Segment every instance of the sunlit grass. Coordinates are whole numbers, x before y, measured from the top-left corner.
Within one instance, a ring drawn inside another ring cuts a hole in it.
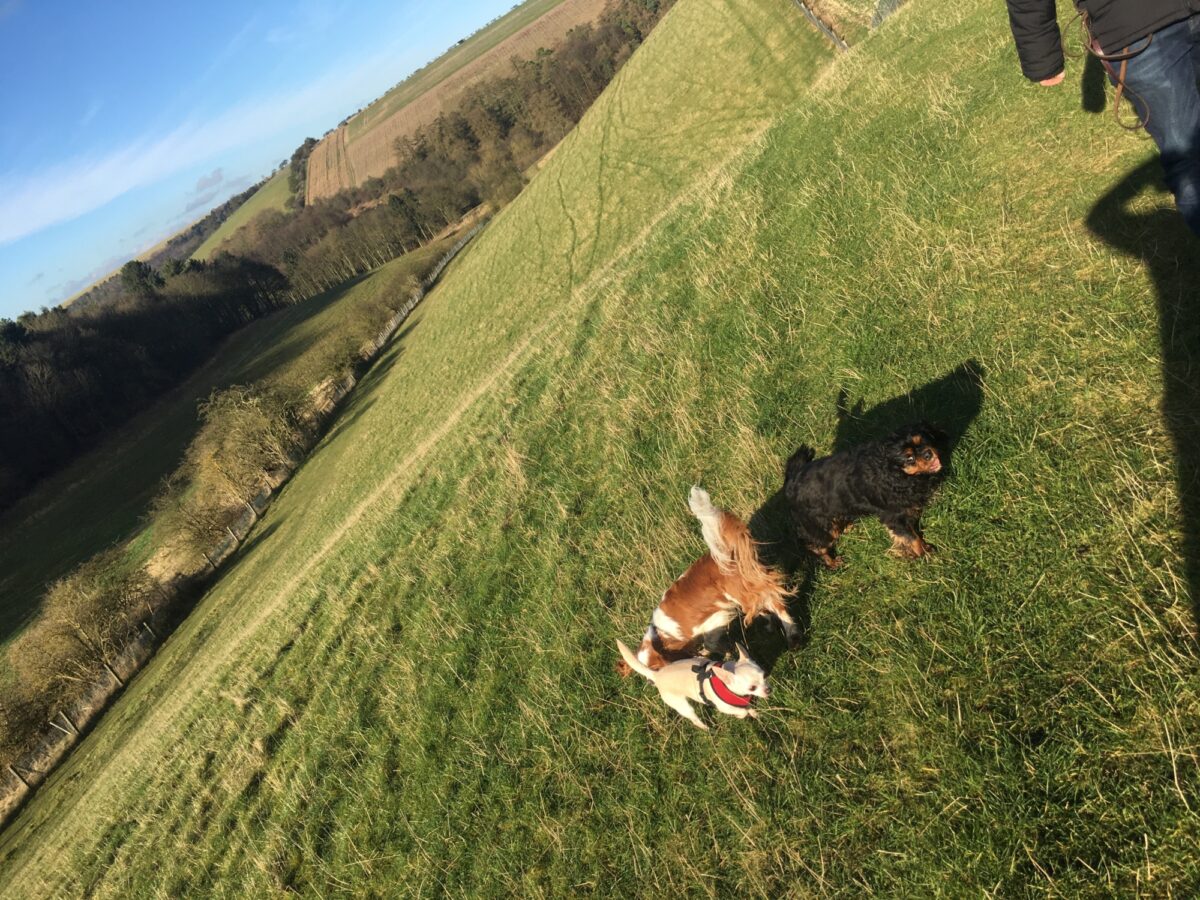
[[[1162,390],[1154,286],[1139,263],[1116,255],[1082,224],[1095,200],[1144,157],[1145,148],[1076,111],[1078,95],[1029,91],[1016,69],[997,3],[917,0],[835,64],[785,0],[682,0],[534,182],[453,267],[332,433],[263,519],[263,533],[0,842],[7,894],[260,896],[275,891],[393,895],[1134,895],[1193,895],[1197,882],[1196,662],[1182,574],[1173,452],[1156,404]],[[697,480],[723,505],[749,516],[779,488],[784,458],[802,440],[821,447],[906,410],[886,403],[912,390],[915,412],[961,416],[961,399],[942,377],[968,362],[983,378],[978,416],[966,417],[952,477],[926,518],[938,555],[919,565],[886,558],[887,534],[868,522],[842,540],[847,569],[799,584],[812,621],[808,645],[777,662],[771,706],[757,726],[723,720],[705,735],[665,710],[648,684],[615,676],[614,639],[636,640],[659,594],[703,546],[684,499]],[[1070,165],[1080,146],[1101,148],[1083,168]]]

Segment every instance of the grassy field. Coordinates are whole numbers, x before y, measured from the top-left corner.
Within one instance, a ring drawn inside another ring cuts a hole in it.
[[[288,170],[286,167],[270,177],[263,186],[225,220],[197,249],[193,254],[193,259],[208,260],[220,250],[221,244],[260,213],[269,209],[281,211],[285,210],[285,203],[289,195],[288,182]]]
[[[392,290],[406,274],[424,272],[446,248],[444,241],[388,264],[365,278],[286,309],[246,327],[229,338],[212,359],[164,399],[134,419],[103,444],[49,480],[0,516],[0,646],[7,642],[37,610],[45,586],[97,552],[140,533],[130,551],[134,562],[148,557],[154,548],[153,534],[143,529],[143,517],[163,478],[175,468],[198,426],[197,404],[216,389],[266,378],[304,385],[315,384],[314,363],[338,342],[348,320],[360,305]]]
[[[408,77],[347,122],[350,137],[354,138],[424,94],[469,63],[564,2],[564,0],[526,0],[445,53]]]
[[[1196,394],[1195,250],[1147,173],[1147,145],[1078,110],[1079,92],[1033,90],[1020,79],[998,2],[917,0],[836,62],[788,0],[682,0],[532,183],[458,262],[264,519],[264,531],[0,841],[0,891],[6,896],[257,896],[292,890],[321,895],[741,895],[1194,896],[1200,887],[1196,659],[1184,542],[1193,539]],[[614,639],[636,640],[662,590],[703,547],[684,500],[693,481],[754,522],[770,553],[788,558],[776,495],[782,462],[800,440],[828,450],[924,414],[958,437],[951,479],[926,519],[938,556],[918,565],[885,558],[886,534],[868,523],[841,542],[848,566],[836,574],[797,572],[797,611],[811,623],[805,648],[783,656],[768,631],[751,636],[756,653],[773,664],[773,701],[757,724],[722,720],[706,735],[669,712],[646,683],[616,677]]]
[[[309,203],[382,174],[395,163],[395,141],[433,122],[467,88],[482,79],[503,73],[510,68],[512,58],[529,58],[540,48],[556,46],[572,28],[598,19],[608,0],[528,0],[417,72],[321,140],[308,160],[306,197]]]

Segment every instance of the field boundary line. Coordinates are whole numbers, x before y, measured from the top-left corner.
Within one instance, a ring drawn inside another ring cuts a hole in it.
[[[814,27],[832,43],[840,52],[848,52],[850,48],[846,41],[839,36],[828,23],[822,19],[802,0],[795,0],[796,4]]]

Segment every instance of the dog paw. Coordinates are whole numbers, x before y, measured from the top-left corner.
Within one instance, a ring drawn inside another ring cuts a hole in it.
[[[914,539],[908,539],[894,538],[892,546],[888,551],[888,555],[907,560],[917,559],[931,554],[935,549],[920,538]]]

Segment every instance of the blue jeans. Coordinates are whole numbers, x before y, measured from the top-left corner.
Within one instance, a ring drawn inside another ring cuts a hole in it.
[[[1126,93],[1160,150],[1165,181],[1175,197],[1177,207],[1190,229],[1200,236],[1200,90],[1197,85],[1200,74],[1200,13],[1156,31],[1146,49],[1130,58],[1125,76]],[[1111,80],[1120,71],[1121,63],[1115,61],[1107,64]],[[1123,48],[1106,48],[1106,54],[1119,54]]]

